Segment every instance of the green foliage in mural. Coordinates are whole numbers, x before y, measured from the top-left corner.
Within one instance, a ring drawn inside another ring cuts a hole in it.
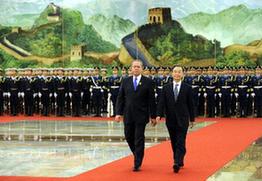
[[[27,61],[23,61],[15,59],[14,57],[9,55],[4,52],[5,51],[0,50],[0,67],[3,69],[12,67],[13,68],[23,68],[30,67],[35,68],[39,66],[42,66],[36,61],[31,61],[33,60]]]
[[[0,25],[0,37],[1,37],[6,34],[10,33],[12,29],[10,28],[12,27],[7,27]]]
[[[217,59],[217,66],[233,66],[231,67],[238,66],[256,66],[256,63],[250,59],[250,57],[249,53],[242,51],[236,51],[238,52],[233,52],[228,54],[224,56],[219,56]]]
[[[179,23],[173,20],[172,23],[168,23],[160,25],[161,24],[145,25],[139,28],[139,37],[152,56],[157,60],[165,64],[169,63],[171,65],[176,64],[174,63],[188,62],[196,60],[212,58],[221,54],[222,50],[219,42],[214,40],[213,42],[204,38],[200,36],[194,36],[185,32]]]
[[[94,30],[92,26],[84,24],[82,16],[80,12],[68,9],[61,9],[62,20],[56,22],[52,22],[48,23],[47,16],[50,11],[49,6],[46,9],[35,22],[34,28],[29,31],[24,31],[19,34],[11,34],[8,38],[11,42],[20,47],[30,52],[34,55],[42,56],[47,57],[56,57],[61,56],[65,54],[69,54],[72,45],[81,44],[87,44],[87,51],[104,52],[110,52],[118,49],[112,44],[103,40],[99,34]]]

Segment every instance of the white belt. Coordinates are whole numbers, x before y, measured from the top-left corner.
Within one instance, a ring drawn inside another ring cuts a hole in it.
[[[216,87],[214,86],[206,86],[206,88],[210,89],[214,89]]]
[[[119,86],[111,86],[111,88],[115,89],[121,87]]]
[[[192,88],[196,88],[200,86],[197,85],[192,85]]]
[[[101,86],[98,86],[94,87],[91,88],[95,89],[102,89],[102,87]]]
[[[162,89],[164,87],[162,86],[158,86],[159,89]]]
[[[245,85],[240,85],[237,87],[242,88],[247,88],[249,86]]]
[[[221,88],[227,89],[232,87],[230,86],[223,86]]]
[[[262,86],[254,86],[255,89],[261,89],[262,87]]]

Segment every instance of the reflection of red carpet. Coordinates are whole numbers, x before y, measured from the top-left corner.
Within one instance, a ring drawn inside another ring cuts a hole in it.
[[[169,142],[165,142],[156,146],[150,148],[146,150],[144,163],[142,167],[142,171],[135,173],[131,171],[133,160],[131,156],[116,161],[84,173],[77,176],[65,179],[65,178],[56,179],[52,178],[13,177],[0,177],[1,181],[7,180],[14,181],[28,181],[63,180],[86,181],[99,180],[130,181],[151,180],[155,181],[160,179],[165,181],[174,180],[203,181],[245,149],[250,143],[260,136],[262,136],[262,119],[213,119],[219,122],[195,132],[189,134],[187,142],[187,154],[185,162],[185,168],[181,169],[180,174],[174,174],[172,171],[172,156],[170,144]]]

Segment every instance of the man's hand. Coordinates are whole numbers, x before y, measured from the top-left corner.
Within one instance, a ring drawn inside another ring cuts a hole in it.
[[[194,126],[194,122],[190,122],[190,128],[192,129]]]
[[[151,121],[150,121],[152,126],[154,126],[152,127],[156,126],[157,122],[156,119],[151,119]]]
[[[121,120],[121,115],[116,115],[115,117],[115,121],[118,122],[122,121]]]

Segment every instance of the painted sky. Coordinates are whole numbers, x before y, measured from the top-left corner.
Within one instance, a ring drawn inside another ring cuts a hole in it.
[[[1,18],[5,19],[7,15],[28,14],[39,14],[49,3],[53,2],[61,7],[65,7],[80,10],[86,19],[91,16],[98,13],[111,16],[115,14],[123,18],[132,20],[135,24],[142,24],[146,19],[147,13],[147,9],[153,7],[171,7],[173,19],[177,19],[188,15],[194,13],[202,11],[208,13],[216,13],[231,6],[236,5],[243,4],[252,9],[262,8],[262,0],[197,0],[0,0],[0,24],[1,22]]]

